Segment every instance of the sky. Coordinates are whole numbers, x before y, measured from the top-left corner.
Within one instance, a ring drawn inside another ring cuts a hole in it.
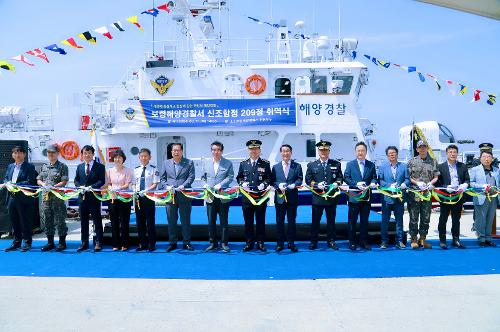
[[[359,39],[358,53],[373,55],[382,60],[419,68],[425,73],[431,73],[443,80],[448,79],[469,85],[469,92],[464,96],[452,96],[445,86],[438,92],[434,83],[428,79],[422,84],[414,73],[409,74],[395,68],[383,69],[366,62],[370,72],[370,83],[363,91],[359,100],[362,106],[360,115],[376,123],[380,145],[398,144],[398,129],[413,122],[436,120],[448,126],[458,139],[472,139],[479,143],[487,140],[500,148],[500,102],[493,106],[487,105],[484,93],[479,102],[471,103],[473,89],[480,89],[500,95],[500,22],[495,20],[408,0],[375,1],[369,0],[260,0],[256,1],[228,0],[232,12],[230,37],[264,38],[271,29],[264,25],[258,25],[243,16],[250,16],[274,22],[285,18],[291,27],[298,20],[305,21],[305,34],[316,32],[334,37],[338,36],[338,6],[341,12],[341,36]],[[47,46],[82,32],[120,20],[128,30],[124,33],[112,32],[115,38],[111,40],[100,38],[96,46],[74,38],[86,48],[82,50],[69,50],[69,55],[63,56],[47,51],[51,63],[30,57],[36,67],[29,67],[13,61],[17,69],[15,74],[0,69],[0,105],[54,105],[56,93],[64,100],[70,100],[75,92],[82,92],[90,86],[111,86],[119,83],[128,67],[141,61],[144,52],[150,50],[152,18],[138,13],[152,7],[153,1],[136,0],[36,1],[0,0],[0,60],[12,57],[34,48]],[[146,33],[126,23],[125,18],[138,14]],[[158,21],[157,39],[167,39]],[[156,0],[154,4],[159,5],[167,1]],[[469,150],[478,144],[463,147]]]

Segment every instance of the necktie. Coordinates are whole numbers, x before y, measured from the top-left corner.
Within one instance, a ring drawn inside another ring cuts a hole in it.
[[[87,163],[86,166],[86,170],[85,173],[87,177],[90,173],[90,164]]]
[[[326,170],[326,162],[322,162],[323,171],[324,170]]]
[[[256,161],[252,161],[252,168],[254,168],[256,163]]]
[[[143,169],[141,174],[140,183],[140,191],[145,190],[145,176],[146,166],[143,166]]]
[[[361,175],[363,178],[364,174],[364,161],[361,161],[359,162]]]
[[[285,178],[287,178],[289,173],[289,163],[287,163],[289,162],[285,163],[284,172]]]
[[[177,163],[174,162],[174,171],[177,178],[178,175],[179,167]]]

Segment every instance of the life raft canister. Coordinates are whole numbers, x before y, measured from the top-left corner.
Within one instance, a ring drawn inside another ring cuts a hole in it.
[[[72,160],[76,159],[79,155],[80,154],[80,150],[79,146],[76,141],[69,140],[71,141],[66,141],[59,145],[59,147],[60,153],[63,158],[67,160]]]
[[[260,75],[256,74],[249,76],[246,80],[245,84],[245,88],[247,92],[253,95],[259,95],[263,93],[266,88],[266,82],[264,77]]]

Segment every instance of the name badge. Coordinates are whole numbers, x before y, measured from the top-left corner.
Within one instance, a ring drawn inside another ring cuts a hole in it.
[[[265,172],[265,169],[263,168],[258,168],[258,171],[261,172]]]

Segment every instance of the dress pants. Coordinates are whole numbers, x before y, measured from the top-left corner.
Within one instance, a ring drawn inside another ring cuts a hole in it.
[[[85,193],[85,199],[82,199],[79,205],[79,210],[81,225],[81,241],[85,242],[89,241],[89,223],[90,215],[92,215],[93,224],[96,235],[96,242],[102,244],[103,242],[103,229],[101,213],[101,204],[98,200],[91,196],[89,196],[93,193]]]
[[[336,241],[336,228],[335,224],[336,216],[337,204],[327,205],[318,205],[312,204],[312,213],[311,236],[311,242],[318,242],[319,237],[320,221],[324,210],[326,214],[327,224],[327,241]]]
[[[18,197],[25,194],[19,192],[14,194],[9,198],[8,211],[12,225],[13,230],[14,234],[14,241],[20,243],[24,239],[28,243],[32,243],[32,222],[34,218],[34,212],[35,204],[37,204],[37,200],[28,197],[24,198]]]
[[[127,203],[123,202],[118,199],[114,199],[109,205],[109,210],[112,227],[112,239],[113,247],[117,248],[122,247],[128,248],[129,242],[129,228],[131,208],[131,203]]]
[[[155,217],[155,202],[146,197],[139,197],[135,205],[136,219],[139,241],[140,246],[144,248],[148,247],[152,248],[156,246],[156,240]]]
[[[451,204],[446,204],[440,203],[440,211],[439,222],[438,226],[439,238],[441,242],[446,242],[446,226],[449,215],[451,212],[452,224],[451,231],[453,239],[458,239],[460,234],[460,221],[462,210],[463,202],[458,202],[460,203],[449,205]]]
[[[394,215],[396,223],[396,242],[402,242],[404,235],[403,224],[404,206],[404,202],[396,201],[392,204],[388,204],[385,200],[382,200],[382,209],[381,232],[381,241],[387,243],[389,242],[388,232],[388,228],[391,215],[391,212],[394,212]]]
[[[175,204],[171,203],[167,203],[166,206],[168,225],[169,240],[170,244],[176,244],[178,240],[177,229],[177,222],[180,215],[180,219],[182,227],[183,244],[190,244],[191,238],[190,219],[192,207],[192,203],[190,199],[185,200],[183,199],[177,199],[178,195],[176,192]]]
[[[278,245],[283,245],[285,241],[285,217],[287,217],[288,226],[287,230],[287,234],[286,238],[288,243],[290,244],[294,243],[296,234],[296,224],[297,208],[298,208],[297,204],[290,204],[286,202],[280,204],[275,204],[276,214],[277,240]]]
[[[207,209],[208,222],[209,234],[209,239],[211,243],[216,244],[218,243],[217,236],[216,221],[217,223],[217,214],[219,217],[222,232],[221,233],[221,243],[228,245],[228,220],[229,202],[225,203],[222,203],[221,199],[214,197],[212,203],[206,203]]]
[[[265,242],[265,216],[267,205],[267,201],[260,204],[262,205],[257,206],[247,203],[242,205],[243,212],[245,225],[245,236],[247,244],[252,244],[256,241],[261,242]],[[256,229],[254,232],[254,218],[255,220]]]
[[[361,244],[367,243],[368,239],[368,221],[370,212],[371,204],[370,202],[361,201],[359,202],[349,202],[348,213],[348,235],[350,244],[356,244],[356,228],[358,217],[359,215],[360,223],[360,234],[359,239]]]

